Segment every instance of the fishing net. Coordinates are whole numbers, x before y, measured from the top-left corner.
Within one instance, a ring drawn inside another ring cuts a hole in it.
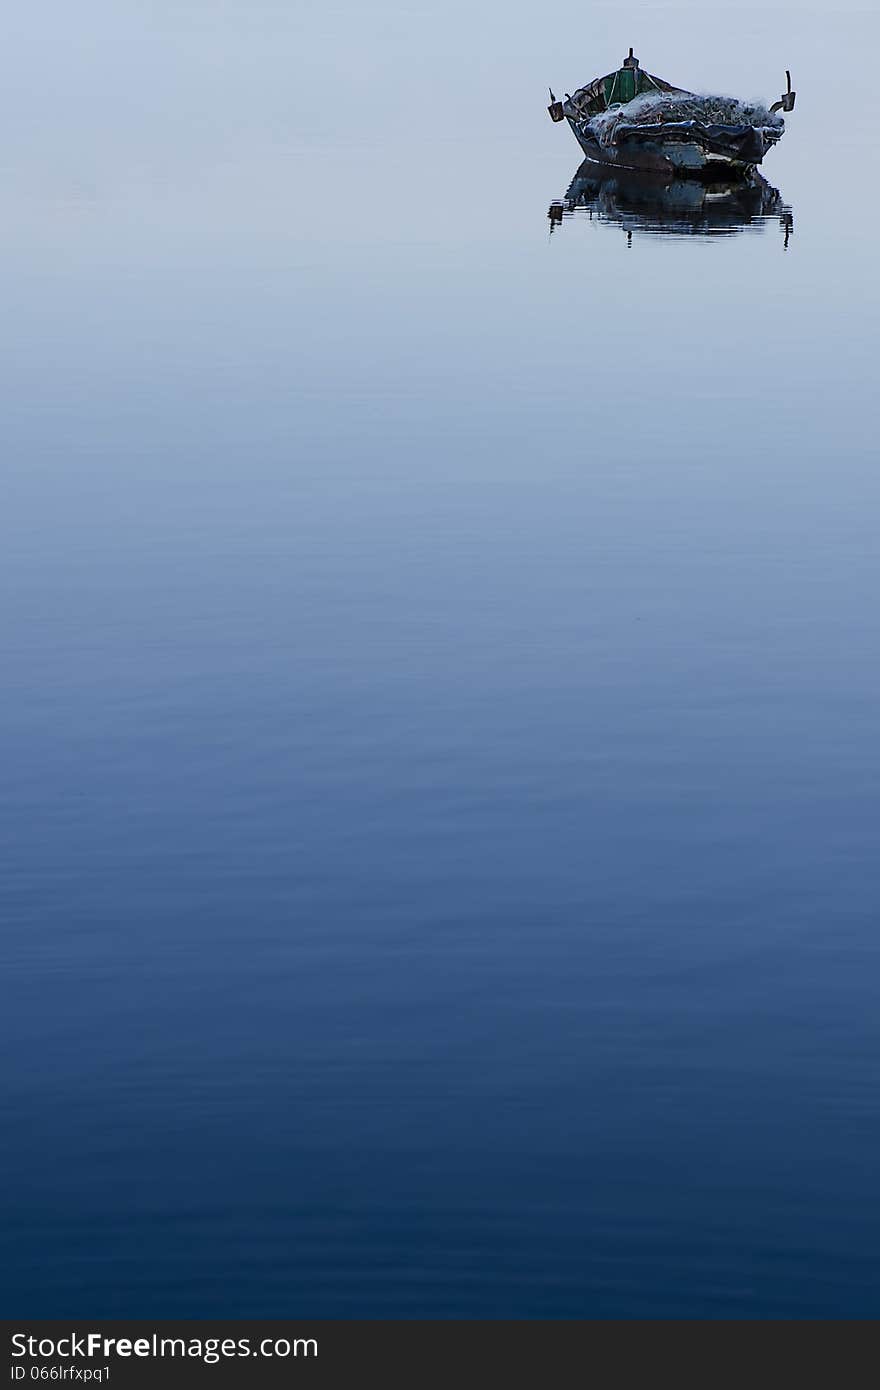
[[[780,133],[784,126],[783,118],[760,103],[748,103],[733,98],[709,95],[650,93],[639,96],[627,104],[613,107],[593,117],[589,122],[589,128],[603,146],[611,144],[622,127],[628,127],[693,121],[702,125],[751,126]]]

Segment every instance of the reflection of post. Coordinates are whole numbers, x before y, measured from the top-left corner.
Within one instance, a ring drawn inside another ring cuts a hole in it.
[[[788,249],[790,238],[793,232],[793,215],[790,210],[786,210],[780,218],[780,224],[784,232],[784,249]]]

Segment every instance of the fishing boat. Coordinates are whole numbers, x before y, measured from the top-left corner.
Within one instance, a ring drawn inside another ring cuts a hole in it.
[[[769,107],[725,97],[704,96],[678,87],[644,70],[631,50],[619,69],[591,82],[559,102],[550,89],[549,113],[554,123],[567,120],[586,157],[598,163],[624,169],[712,178],[746,175],[761,163],[766,153],[781,139],[785,126],[781,112],[794,110],[795,96],[788,71],[786,92]]]

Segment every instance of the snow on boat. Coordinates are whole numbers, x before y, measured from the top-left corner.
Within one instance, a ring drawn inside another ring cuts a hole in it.
[[[780,111],[792,111],[796,100],[788,72],[786,93],[769,107],[725,97],[700,95],[677,87],[643,70],[631,51],[619,70],[597,79],[557,102],[551,89],[549,113],[554,122],[567,121],[586,156],[595,162],[625,169],[711,178],[747,174],[761,163],[767,151],[781,139],[785,126]]]

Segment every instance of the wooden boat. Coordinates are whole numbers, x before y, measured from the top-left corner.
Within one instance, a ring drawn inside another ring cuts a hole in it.
[[[619,70],[596,79],[559,102],[550,91],[549,113],[553,122],[567,121],[586,156],[595,162],[625,169],[714,178],[747,174],[761,163],[767,151],[780,140],[785,128],[780,111],[792,111],[796,98],[787,72],[787,91],[769,108],[728,98],[700,96],[644,71],[631,50]]]
[[[758,230],[777,221],[787,247],[793,228],[793,214],[780,193],[756,170],[750,176],[712,180],[629,171],[583,160],[563,198],[552,201],[548,213],[551,233],[570,217],[584,215],[598,222],[621,228],[631,241],[633,234],[712,237],[736,235],[747,229]]]

